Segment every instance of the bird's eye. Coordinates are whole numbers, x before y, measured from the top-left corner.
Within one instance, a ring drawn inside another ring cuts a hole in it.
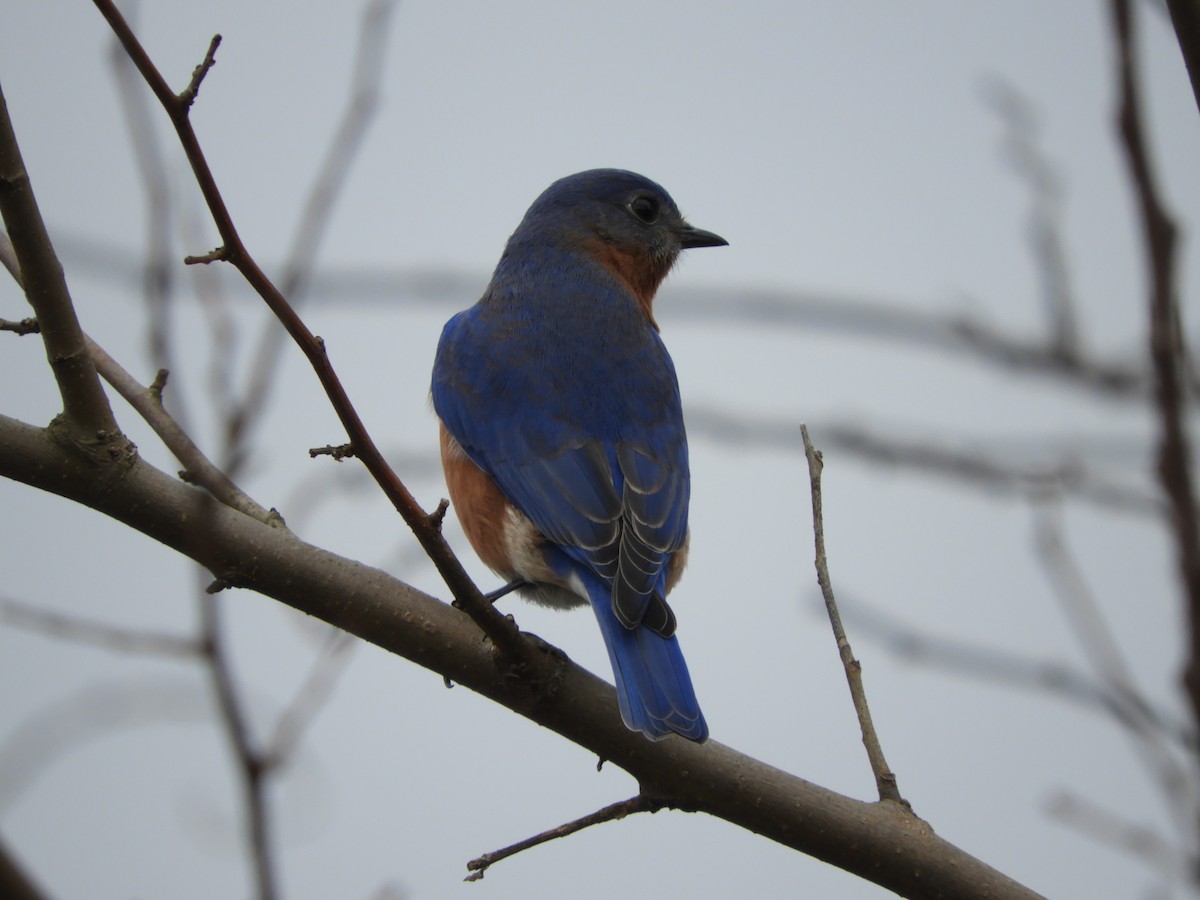
[[[647,225],[654,224],[658,219],[660,212],[659,202],[653,197],[645,195],[640,195],[632,200],[629,204],[629,209],[638,220]]]

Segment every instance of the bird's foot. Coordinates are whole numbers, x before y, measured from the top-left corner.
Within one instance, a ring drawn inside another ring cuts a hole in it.
[[[484,599],[493,605],[500,599],[510,593],[530,585],[530,582],[523,579],[517,579],[495,590],[483,595]]]

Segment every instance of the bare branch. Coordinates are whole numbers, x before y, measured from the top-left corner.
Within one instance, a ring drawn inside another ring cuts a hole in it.
[[[314,448],[310,448],[309,453],[310,458],[315,458],[319,456],[329,456],[336,461],[340,462],[348,458],[353,458],[355,455],[355,450],[353,444],[343,444],[338,446],[328,445],[322,447]]]
[[[145,198],[145,252],[142,262],[142,291],[148,313],[147,340],[152,365],[169,370],[175,368],[171,347],[170,302],[175,262],[170,252],[171,218],[171,192],[163,155],[156,137],[150,106],[140,77],[115,37],[111,43],[111,58],[122,107]],[[179,421],[186,421],[186,415],[176,412]]]
[[[1186,881],[1190,879],[1187,856],[1179,847],[1173,845],[1149,828],[1131,823],[1119,814],[1101,807],[1089,799],[1066,792],[1059,792],[1047,801],[1045,807],[1049,815],[1092,839],[1137,858],[1172,881]]]
[[[6,232],[0,230],[0,262],[19,286],[23,284],[20,272],[20,268],[15,251],[9,238]]]
[[[1012,454],[974,452],[923,439],[876,433],[855,425],[830,422],[811,427],[823,444],[872,463],[901,467],[986,490],[1036,498],[1051,491],[1117,511],[1143,514],[1166,515],[1166,505],[1160,496],[1148,491],[1103,478],[1094,468],[1068,458],[1058,462],[1021,464],[1013,461]],[[796,451],[794,420],[747,416],[692,404],[685,413],[690,434],[725,443],[743,445],[747,443],[789,451]]]
[[[823,462],[820,452],[814,448],[805,425],[800,427],[809,469],[816,556],[815,561],[817,576],[848,683],[854,707],[860,723],[862,738],[875,778],[880,800],[894,801],[909,806],[899,792],[896,776],[887,764],[870,713],[862,680],[861,663],[855,658],[841,621],[828,570],[824,541],[821,478]]]
[[[861,634],[878,643],[897,658],[986,682],[1058,696],[1084,708],[1101,712],[1120,720],[1129,713],[1123,711],[1129,699],[1115,696],[1111,687],[1068,665],[1058,658],[1035,658],[979,643],[938,636],[906,622],[856,597],[844,617]],[[1147,703],[1143,713],[1150,725],[1185,752],[1196,753],[1197,741],[1194,731],[1165,709]]]
[[[21,154],[3,94],[0,90],[0,212],[17,261],[17,267],[28,301],[36,313],[47,354],[63,403],[64,421],[78,447],[101,450],[119,439],[119,429],[84,344],[83,334],[72,304],[62,268],[45,228]]]
[[[11,900],[47,900],[47,896],[41,890],[31,879],[24,869],[10,853],[6,843],[0,840],[0,894]]]
[[[282,525],[282,519],[276,511],[265,509],[246,494],[209,460],[178,423],[166,411],[162,402],[162,389],[165,382],[165,370],[159,370],[162,383],[156,382],[158,388],[142,386],[97,344],[85,335],[85,341],[96,368],[108,383],[141,415],[185,469],[185,480],[203,487],[222,503],[267,524]]]
[[[588,815],[556,827],[504,848],[484,854],[467,862],[467,868],[472,872],[464,880],[469,882],[481,880],[489,867],[495,863],[523,851],[558,838],[562,838],[591,826],[611,821],[617,821],[635,813],[644,812],[656,812],[663,808],[664,804],[653,802],[640,795],[612,804]]]
[[[4,331],[14,333],[20,336],[40,333],[40,326],[35,318],[26,318],[18,321],[12,321],[4,319],[0,319],[0,331]]]
[[[358,645],[351,636],[341,631],[331,631],[304,681],[279,719],[272,735],[266,743],[263,757],[266,767],[274,769],[286,765],[300,743],[305,732],[330,699],[337,680],[353,657],[353,649]]]
[[[1200,108],[1200,4],[1195,0],[1166,0],[1166,2],[1187,69],[1198,108]]]
[[[280,281],[280,290],[296,307],[305,299],[313,279],[320,242],[333,218],[332,209],[378,107],[383,64],[389,31],[388,22],[397,0],[370,0],[363,11],[350,96],[320,168],[312,184]],[[227,435],[232,454],[244,456],[240,446],[248,439],[248,430],[259,418],[275,382],[286,334],[272,322],[266,322],[253,356],[254,362],[243,397],[230,412]]]
[[[1112,21],[1117,46],[1120,93],[1118,126],[1141,221],[1142,235],[1149,274],[1150,355],[1155,373],[1155,395],[1160,433],[1158,474],[1163,493],[1170,505],[1179,576],[1186,596],[1190,636],[1189,657],[1183,678],[1195,716],[1200,722],[1200,530],[1186,421],[1188,356],[1182,327],[1176,280],[1177,229],[1159,194],[1143,129],[1135,65],[1134,16],[1130,0],[1111,0]]]
[[[192,77],[186,88],[179,94],[178,99],[181,105],[185,107],[190,107],[196,99],[201,83],[208,72],[215,64],[215,55],[222,39],[218,33],[212,38],[204,59],[193,71]]]
[[[76,616],[53,612],[9,598],[0,597],[0,622],[18,628],[58,640],[95,647],[116,653],[180,658],[197,660],[203,650],[195,639],[117,626]]]
[[[1039,147],[1037,122],[1033,107],[1013,85],[1000,80],[992,80],[986,86],[985,95],[1002,118],[1007,128],[1006,147],[1010,161],[1027,185],[1032,202],[1029,222],[1030,238],[1037,269],[1042,279],[1042,292],[1049,325],[1049,346],[1066,361],[1078,365],[1083,359],[1083,345],[1075,310],[1075,304],[1061,232],[1061,184],[1056,172]]]
[[[267,791],[269,776],[263,755],[252,734],[243,701],[234,679],[229,647],[218,610],[218,597],[203,591],[199,595],[200,631],[208,663],[208,670],[217,699],[222,721],[233,748],[246,806],[248,831],[257,890],[258,900],[273,900],[279,895],[274,857],[271,852],[271,822]],[[201,515],[210,519],[216,507],[210,501]]]
[[[1189,777],[1189,771],[1172,756],[1150,705],[1139,689],[1080,569],[1069,550],[1054,512],[1047,504],[1040,504],[1035,522],[1035,545],[1040,559],[1054,589],[1053,593],[1084,653],[1111,703],[1110,711],[1134,744],[1134,748],[1158,785],[1169,810],[1174,816],[1181,833],[1191,831],[1195,797],[1195,785]]]
[[[271,528],[221,505],[136,458],[122,473],[120,490],[111,490],[106,477],[49,438],[45,431],[0,415],[0,475],[83,503],[191,557],[226,582],[263,593],[422,665],[556,732],[632,774],[644,793],[676,808],[706,812],[852,872],[907,897],[987,896],[995,900],[1031,900],[1036,894],[945,841],[900,804],[856,801],[740,754],[712,739],[701,746],[681,739],[651,743],[622,725],[613,688],[557,653],[537,649],[522,679],[497,666],[491,647],[480,639],[477,626],[461,613],[380,572],[302,542],[288,530]]]
[[[988,319],[951,312],[928,312],[904,308],[902,299],[798,290],[719,289],[671,287],[675,301],[664,315],[677,322],[703,321],[748,328],[788,329],[806,332],[827,331],[949,353],[1004,369],[1024,378],[1039,378],[1120,401],[1141,402],[1152,394],[1154,377],[1142,360],[1120,356],[1067,358],[1053,341],[1004,330],[1001,325]],[[306,294],[314,299],[367,305],[386,302],[391,308],[428,308],[435,305],[456,312],[464,296],[477,295],[488,281],[488,274],[447,268],[369,269],[357,268],[326,269],[313,277]],[[96,237],[66,234],[58,241],[76,269],[121,284],[136,284],[141,267],[124,248]],[[1200,381],[1200,373],[1189,371],[1188,380],[1194,389]]]
[[[233,265],[266,303],[309,360],[360,459],[434,561],[457,601],[492,640],[497,649],[518,669],[531,663],[534,650],[523,640],[514,622],[487,603],[439,531],[430,525],[429,517],[385,460],[354,407],[332,365],[323,342],[315,337],[246,249],[231,218],[189,120],[188,111],[173,94],[111,0],[94,0],[170,117],[223,242],[225,259]]]

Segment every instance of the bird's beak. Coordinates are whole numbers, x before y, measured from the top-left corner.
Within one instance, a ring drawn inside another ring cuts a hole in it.
[[[682,223],[676,231],[683,249],[721,246],[728,246],[728,241],[715,233],[696,228],[686,223]]]

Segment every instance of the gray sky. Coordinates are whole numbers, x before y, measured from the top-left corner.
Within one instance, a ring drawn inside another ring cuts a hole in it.
[[[693,549],[688,574],[673,597],[685,653],[715,739],[833,789],[864,799],[874,790],[828,625],[814,610],[809,501],[797,426],[847,424],[1022,462],[1072,457],[1147,492],[1151,420],[1137,407],[921,345],[752,318],[751,290],[873,301],[891,309],[977,316],[1007,334],[1034,337],[1045,327],[1040,282],[1029,243],[1030,192],[1006,161],[1003,124],[988,98],[997,82],[1023,93],[1036,113],[1038,142],[1059,176],[1064,244],[1088,350],[1133,359],[1144,346],[1144,271],[1112,123],[1113,79],[1106,5],[1097,3],[458,3],[409,2],[393,16],[378,118],[349,175],[320,254],[322,267],[460,272],[461,296],[409,290],[393,302],[317,292],[305,309],[370,429],[426,507],[443,495],[426,392],[440,324],[476,298],[507,237],[533,198],[556,177],[595,166],[629,167],[662,182],[694,224],[724,234],[731,247],[690,254],[660,294],[657,311],[692,421]],[[1033,549],[1035,514],[1029,502],[874,464],[826,447],[825,502],[830,563],[886,751],[904,794],[941,835],[1050,897],[1146,897],[1158,874],[1046,815],[1052,797],[1085,797],[1131,822],[1174,834],[1161,794],[1123,733],[1102,716],[1063,701],[903,662],[854,628],[860,602],[935,635],[1087,668]],[[287,897],[369,897],[387,882],[421,897],[802,896],[857,899],[887,892],[716,820],[670,812],[613,823],[499,863],[481,884],[459,886],[466,860],[635,793],[633,781],[561,739],[404,661],[361,646],[275,798]],[[188,664],[121,657],[0,628],[0,830],[56,897],[246,897],[233,779],[202,673]],[[349,6],[307,1],[281,5],[246,1],[142,4],[137,30],[169,81],[181,88],[216,31],[225,37],[192,118],[250,251],[276,273],[344,101],[359,22]],[[111,273],[145,246],[145,204],[114,80],[107,27],[89,2],[12,3],[0,33],[0,78],[43,212],[58,237],[83,327],[145,382],[151,378],[139,289]],[[61,611],[184,634],[193,626],[195,580],[186,561],[92,512],[0,482],[0,595]],[[401,522],[348,465],[308,461],[306,449],[343,437],[300,353],[287,351],[283,381],[243,487],[313,541],[446,596]],[[1062,530],[1139,683],[1156,702],[1180,715],[1181,608],[1165,532],[1153,518],[1068,499],[1061,507]],[[1169,23],[1153,4],[1137,4],[1150,135],[1164,193],[1181,221],[1184,312],[1194,313],[1198,279],[1192,224],[1200,202],[1200,122]],[[264,731],[296,689],[316,648],[310,622],[255,594],[228,595],[238,667]],[[197,439],[212,448],[209,335],[186,273],[181,271],[172,390],[184,391]],[[47,423],[58,402],[37,340],[0,335],[0,412]],[[518,621],[608,679],[608,665],[592,618],[511,605]],[[176,209],[173,258],[216,245],[177,147],[158,116]],[[715,439],[699,414],[717,412],[794,428],[790,447]],[[233,378],[244,377],[262,313],[228,272],[220,280],[240,324]],[[117,414],[150,461],[178,469],[124,405]],[[27,308],[13,284],[0,282],[0,317],[20,318]],[[84,237],[114,247],[109,266],[95,266],[79,249]],[[449,534],[484,587],[492,584],[455,527]],[[712,296],[728,298],[718,316],[700,309]]]

